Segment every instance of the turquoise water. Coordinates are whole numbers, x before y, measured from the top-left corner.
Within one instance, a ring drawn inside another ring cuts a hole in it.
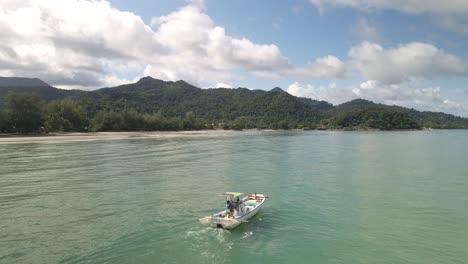
[[[102,140],[83,142],[55,142],[12,144],[0,144],[0,263],[288,263],[468,263],[468,131],[350,132],[302,131],[278,132],[223,132],[167,138]],[[202,227],[197,219],[224,207],[224,202],[218,194],[226,191],[259,192],[270,196],[261,212],[252,220],[232,231]]]

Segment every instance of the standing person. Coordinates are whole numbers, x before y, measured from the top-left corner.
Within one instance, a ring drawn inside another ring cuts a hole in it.
[[[239,212],[240,200],[238,195],[237,197],[235,207],[235,208],[237,211],[238,212]]]
[[[234,202],[228,201],[227,201],[227,209],[229,210],[228,214],[228,218],[234,218],[234,206],[235,208]]]
[[[243,215],[244,213],[244,207],[243,200],[239,200],[239,197],[238,199],[238,213],[239,211],[240,215]]]

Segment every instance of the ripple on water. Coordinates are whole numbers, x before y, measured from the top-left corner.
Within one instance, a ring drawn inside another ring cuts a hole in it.
[[[237,132],[224,135],[183,138],[154,138],[83,142],[60,142],[1,145],[0,156],[0,263],[305,263],[408,263],[425,264],[450,262],[463,263],[467,258],[468,235],[466,197],[468,165],[465,160],[466,133],[456,137],[449,132],[434,134],[430,132],[401,133],[273,132]],[[261,212],[250,221],[231,231],[201,226],[197,219],[225,206],[217,193],[235,190],[246,192],[256,191],[271,195]]]

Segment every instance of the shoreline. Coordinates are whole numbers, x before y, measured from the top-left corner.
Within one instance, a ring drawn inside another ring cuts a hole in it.
[[[462,128],[454,129],[455,128],[445,129],[433,128],[411,129],[393,129],[389,130],[373,129],[350,129],[346,128],[336,129],[298,129],[300,128],[292,129],[261,129],[253,128],[251,129],[244,129],[240,130],[230,129],[215,129],[193,130],[165,131],[111,131],[89,132],[61,132],[39,133],[0,133],[0,142],[2,139],[17,138],[31,139],[38,138],[55,138],[70,137],[68,138],[77,137],[89,138],[96,137],[113,137],[122,138],[141,137],[168,136],[167,137],[179,135],[201,135],[225,133],[244,132],[252,132],[257,131],[261,132],[298,131],[333,131],[354,132],[358,131],[375,132],[389,132],[393,131],[397,132],[402,131],[421,131],[444,130],[467,130]]]
[[[225,130],[221,129],[211,130],[175,131],[137,131],[127,132],[123,131],[119,132],[65,132],[61,133],[35,134],[18,134],[0,133],[0,144],[29,143],[54,142],[81,141],[110,140],[140,138],[168,138],[202,136],[224,136],[231,135],[235,133],[250,132],[288,132],[311,131],[326,131],[359,132],[391,132],[420,131],[442,130],[440,129],[425,128],[425,129],[416,130],[412,129],[402,130],[383,130],[369,129],[365,130],[329,129],[306,130],[302,129],[275,130],[271,129],[256,129],[234,130]],[[459,129],[448,129],[451,130],[461,130]]]
[[[211,135],[226,134],[230,132],[225,130],[202,130],[198,131],[143,131],[121,132],[67,132],[59,133],[37,134],[0,134],[0,144],[17,143],[29,143],[52,142],[84,141],[107,140],[142,138],[169,138],[178,137]]]

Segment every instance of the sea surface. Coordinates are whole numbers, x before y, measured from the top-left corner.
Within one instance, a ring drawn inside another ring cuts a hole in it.
[[[304,131],[272,131],[218,132],[157,138],[134,138],[81,141],[56,141],[0,144],[0,263],[292,263],[422,263],[468,263],[468,130],[378,132]],[[202,226],[197,219],[223,209],[225,201],[219,194],[227,191],[258,192],[269,196],[261,212],[254,218],[232,231]]]

